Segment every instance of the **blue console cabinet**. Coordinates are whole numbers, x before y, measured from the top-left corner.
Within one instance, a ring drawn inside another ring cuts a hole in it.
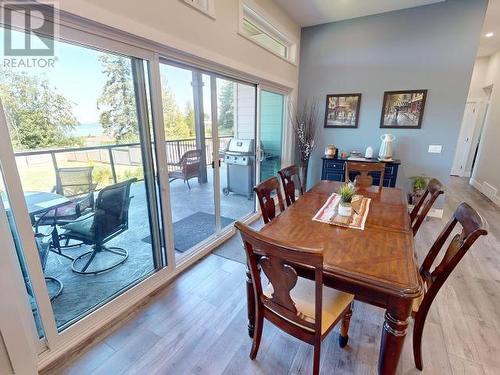
[[[322,180],[345,181],[345,164],[347,160],[324,156],[322,159]],[[396,184],[398,168],[400,164],[400,160],[394,160],[390,162],[385,162],[386,166],[385,169],[383,186],[388,187],[395,187]],[[376,172],[370,174],[373,178],[373,184],[378,186],[380,178],[380,173]],[[363,162],[378,162],[378,159],[368,159]],[[353,181],[355,177],[356,173],[352,173],[349,180]]]

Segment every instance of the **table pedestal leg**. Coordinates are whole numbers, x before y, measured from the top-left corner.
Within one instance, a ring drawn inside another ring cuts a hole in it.
[[[404,342],[410,317],[412,302],[412,300],[402,299],[390,299],[385,315],[385,319],[382,332],[382,336],[379,357],[379,374],[388,375],[395,374]]]
[[[255,297],[252,280],[249,268],[247,265],[246,278],[246,283],[247,303],[248,325],[248,333],[251,339],[253,338],[255,326]]]

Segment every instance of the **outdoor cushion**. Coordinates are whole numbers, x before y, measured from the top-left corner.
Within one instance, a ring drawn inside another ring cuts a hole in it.
[[[90,237],[92,236],[92,226],[94,222],[94,213],[90,213],[85,215],[74,221],[69,223],[62,226],[63,229],[69,231],[74,232]]]

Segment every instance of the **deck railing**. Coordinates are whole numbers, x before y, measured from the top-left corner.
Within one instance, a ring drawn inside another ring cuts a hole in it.
[[[23,151],[15,153],[17,163],[29,167],[38,167],[47,163],[52,163],[52,167],[54,171],[62,165],[67,166],[68,162],[76,162],[92,164],[96,163],[110,166],[111,173],[111,177],[114,183],[118,182],[117,170],[117,166],[127,166],[138,167],[142,166],[141,144],[137,143],[130,143],[126,144],[117,144],[55,149],[51,149],[31,151]],[[178,168],[174,164],[178,163],[185,152],[196,149],[196,138],[180,139],[166,141],[166,151],[169,171]],[[207,165],[212,164],[213,148],[212,138],[205,138],[205,152]],[[227,136],[225,137],[219,137],[220,150],[224,150],[231,137]]]

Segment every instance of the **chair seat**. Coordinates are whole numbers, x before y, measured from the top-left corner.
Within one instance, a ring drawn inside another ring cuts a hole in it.
[[[67,231],[76,233],[82,235],[86,237],[92,237],[93,235],[92,231],[92,227],[94,220],[94,216],[93,212],[88,214],[81,217],[77,220],[73,222],[68,223],[62,226],[63,229]]]
[[[324,334],[335,323],[342,313],[354,299],[354,295],[346,293],[325,286],[323,287],[322,316],[322,322],[321,333]],[[297,310],[306,315],[307,319],[313,322],[315,315],[315,282],[311,280],[300,277],[298,277],[296,286],[291,290],[290,295],[296,305]],[[266,297],[271,298],[274,289],[270,283],[263,292]],[[311,329],[300,326],[311,331]]]

